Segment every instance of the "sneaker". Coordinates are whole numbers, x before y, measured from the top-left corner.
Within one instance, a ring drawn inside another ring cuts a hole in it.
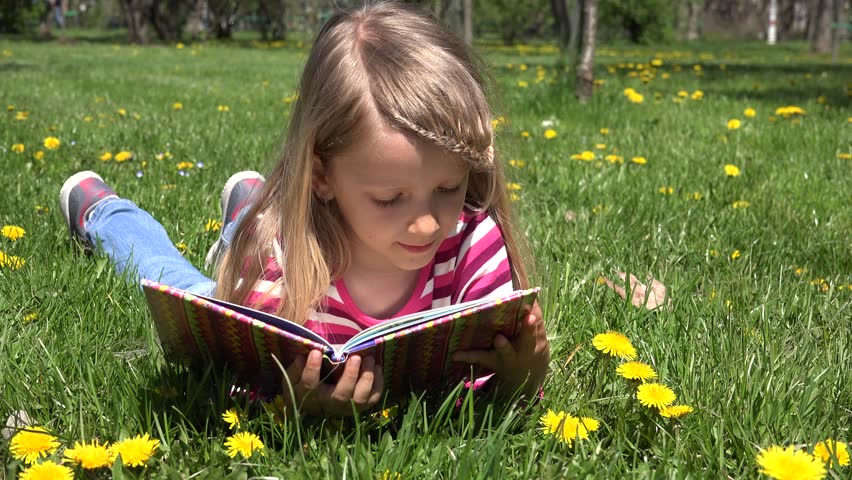
[[[110,198],[119,198],[112,188],[107,185],[99,175],[91,171],[82,171],[73,175],[65,181],[60,191],[60,207],[66,221],[71,237],[80,239],[85,245],[90,246],[86,238],[85,223],[94,207],[101,202]]]
[[[204,265],[208,268],[218,263],[225,252],[226,248],[222,235],[229,224],[236,219],[240,212],[246,207],[251,205],[260,193],[265,182],[265,178],[260,173],[253,171],[245,171],[234,174],[230,177],[224,186],[221,198],[221,208],[223,214],[219,237],[207,254]]]

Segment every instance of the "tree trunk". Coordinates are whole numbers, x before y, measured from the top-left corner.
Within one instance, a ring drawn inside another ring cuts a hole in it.
[[[845,0],[834,0],[834,7],[832,10],[832,24],[837,24],[836,28],[832,28],[831,46],[832,62],[836,63],[838,58],[839,50],[841,44],[845,38],[845,28],[840,28],[845,25],[843,13],[844,13]]]
[[[568,11],[568,7],[565,0],[551,0],[551,8],[554,18],[554,22],[558,43],[563,52],[568,48],[571,34],[570,23]]]
[[[473,45],[473,0],[463,0],[463,21],[464,41],[469,45]]]
[[[700,17],[703,6],[703,2],[700,3],[693,0],[688,0],[687,8],[688,14],[686,40],[689,41],[694,41],[699,39],[699,29]]]
[[[594,59],[596,43],[597,17],[597,0],[583,0],[583,4],[582,52],[580,56],[580,61],[577,69],[576,86],[575,94],[580,101],[584,102],[592,97],[594,88]]]
[[[778,21],[778,38],[782,41],[792,39],[793,25],[795,18],[795,0],[779,0]]]
[[[281,41],[286,39],[287,26],[286,19],[286,0],[259,0],[258,5],[261,18],[260,25],[261,35],[264,40]]]
[[[569,25],[570,35],[568,47],[568,65],[574,65],[580,50],[580,40],[583,11],[583,0],[569,0]]]
[[[834,0],[819,0],[817,8],[813,13],[815,16],[814,29],[814,35],[811,44],[811,52],[816,53],[827,53],[831,51],[832,35],[831,25],[832,21],[832,14],[834,10]]]
[[[240,11],[242,0],[208,0],[207,3],[213,26],[215,36],[219,39],[230,39],[232,36],[232,31],[237,22]]]
[[[148,29],[147,15],[150,9],[150,3],[144,0],[121,0],[121,5],[128,31],[128,42],[132,44],[140,44],[144,45],[150,43],[150,37]]]

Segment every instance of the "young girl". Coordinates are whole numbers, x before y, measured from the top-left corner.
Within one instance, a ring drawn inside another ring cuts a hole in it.
[[[226,223],[219,247],[229,245],[218,265],[214,296],[298,321],[335,343],[342,343],[362,329],[397,316],[486,297],[495,297],[529,286],[521,241],[512,224],[505,178],[493,146],[492,118],[478,64],[466,45],[427,13],[406,4],[382,2],[335,14],[318,35],[304,69],[287,134],[279,159],[259,193],[245,196],[253,205],[231,214],[228,187],[222,197]],[[320,377],[322,353],[315,351],[286,368],[300,411],[318,415],[346,415],[372,407],[382,398],[382,370],[373,357],[350,356],[336,385],[325,384]],[[512,343],[498,335],[492,350],[459,352],[453,360],[479,365],[494,372],[499,388],[513,391],[522,387],[528,394],[538,390],[546,373],[550,353],[540,310],[536,304]],[[93,244],[99,242],[122,270],[121,259],[102,238],[112,233],[104,226],[104,211],[120,202],[95,199],[76,208],[62,206],[67,218],[88,218],[79,229],[69,220],[70,228]],[[195,270],[188,282],[197,293],[213,287]],[[115,195],[103,182],[88,175],[88,193],[104,189],[103,197]],[[153,263],[141,276],[169,267]],[[72,192],[81,182],[69,180],[62,191]],[[126,241],[118,240],[123,254],[127,254]],[[155,236],[166,236],[161,226]]]

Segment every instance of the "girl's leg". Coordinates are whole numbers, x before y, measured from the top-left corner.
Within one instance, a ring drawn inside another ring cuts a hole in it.
[[[184,258],[170,240],[164,228],[148,213],[129,200],[117,198],[112,198],[96,204],[85,223],[85,234],[88,242],[110,258],[119,274],[127,273],[137,283],[141,278],[155,281],[200,295],[211,295],[215,289],[215,282],[206,277]]]

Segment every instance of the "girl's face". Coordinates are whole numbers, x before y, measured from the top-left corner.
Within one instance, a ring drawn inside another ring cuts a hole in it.
[[[468,168],[460,155],[447,153],[436,146],[417,141],[412,143],[406,135],[388,127],[380,127],[374,122],[362,139],[346,151],[332,158],[325,169],[316,160],[314,188],[320,196],[333,196],[350,231],[350,246],[352,253],[352,267],[378,273],[390,273],[420,269],[429,263],[443,239],[456,228],[465,198],[468,178]]]

